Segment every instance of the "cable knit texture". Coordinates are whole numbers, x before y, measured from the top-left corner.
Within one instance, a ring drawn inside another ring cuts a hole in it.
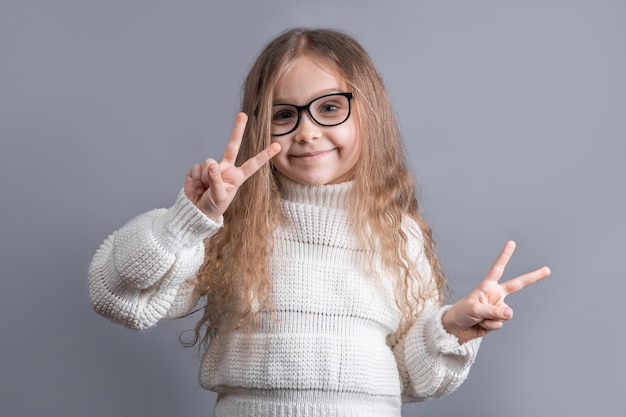
[[[220,333],[212,339],[201,363],[199,377],[202,387],[218,393],[215,416],[399,416],[402,401],[418,401],[450,393],[461,384],[476,356],[481,340],[477,339],[462,345],[442,327],[441,318],[447,307],[439,308],[432,302],[405,335],[395,334],[401,318],[393,296],[392,280],[382,274],[380,267],[368,268],[369,254],[358,246],[352,231],[357,225],[352,224],[344,207],[352,183],[311,187],[282,178],[283,208],[289,221],[288,226],[276,232],[268,267],[271,276],[276,314],[262,316],[260,325],[249,336],[236,331]],[[89,269],[90,294],[93,308],[99,313],[128,327],[141,329],[153,326],[159,319],[177,317],[192,309],[198,300],[191,286],[185,283],[203,263],[204,239],[222,226],[204,216],[181,192],[172,208],[155,210],[141,215],[107,238],[95,254]],[[411,255],[421,271],[429,271],[418,233],[411,233],[417,226],[407,221],[408,236],[412,236]]]

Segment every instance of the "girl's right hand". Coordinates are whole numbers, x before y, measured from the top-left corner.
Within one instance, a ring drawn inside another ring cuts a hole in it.
[[[248,118],[245,113],[239,113],[229,141],[227,145],[221,163],[209,158],[204,163],[193,165],[189,171],[185,180],[184,191],[186,195],[202,212],[215,221],[224,213],[232,201],[240,185],[281,150],[279,143],[273,143],[264,150],[238,167],[234,166]]]

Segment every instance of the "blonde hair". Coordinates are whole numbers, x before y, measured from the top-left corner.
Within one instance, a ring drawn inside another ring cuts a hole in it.
[[[419,214],[415,182],[407,166],[398,128],[384,84],[369,55],[356,40],[341,32],[325,29],[293,29],[283,33],[268,43],[253,65],[245,81],[243,90],[242,111],[250,115],[237,160],[238,165],[259,153],[271,143],[269,127],[273,90],[280,77],[298,57],[305,55],[333,71],[355,90],[354,98],[362,142],[361,154],[355,167],[354,182],[348,209],[355,223],[369,226],[354,231],[360,243],[366,247],[377,247],[383,267],[397,277],[396,302],[402,313],[401,329],[405,329],[413,323],[426,299],[435,298],[441,303],[447,287],[442,269],[435,252],[431,229]],[[195,344],[199,339],[202,329],[206,328],[202,341],[206,342],[220,330],[254,326],[258,311],[265,309],[272,311],[271,284],[266,265],[271,248],[272,234],[285,220],[281,210],[279,183],[269,163],[242,184],[224,216],[224,227],[207,240],[205,261],[195,280],[196,290],[208,299],[203,316],[196,326],[195,339],[189,344]],[[419,274],[408,254],[408,239],[402,224],[406,217],[415,220],[421,232],[425,256],[429,262],[434,283],[416,284]]]

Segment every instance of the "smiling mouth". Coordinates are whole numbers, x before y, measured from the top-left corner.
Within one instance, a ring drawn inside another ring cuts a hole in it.
[[[304,160],[312,160],[321,158],[335,151],[335,149],[330,149],[332,150],[326,150],[313,152],[309,152],[301,154],[294,154],[290,155],[290,157],[299,159]]]

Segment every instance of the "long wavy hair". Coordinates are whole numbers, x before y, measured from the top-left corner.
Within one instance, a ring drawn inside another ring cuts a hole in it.
[[[440,263],[436,255],[431,229],[419,212],[414,178],[408,169],[397,123],[382,79],[370,57],[360,44],[350,36],[336,30],[320,29],[313,30],[297,28],[282,33],[267,44],[253,64],[243,87],[242,111],[250,116],[243,138],[237,161],[238,165],[259,153],[271,143],[270,115],[275,85],[296,59],[306,55],[345,81],[354,91],[362,144],[361,154],[355,168],[348,210],[355,224],[368,225],[354,231],[362,246],[381,249],[377,254],[383,266],[396,280],[396,302],[402,314],[401,329],[406,329],[414,322],[426,300],[434,298],[441,303],[448,288]],[[272,234],[285,220],[280,203],[280,191],[277,176],[269,163],[242,184],[224,215],[224,226],[205,242],[205,261],[194,281],[198,292],[207,298],[203,316],[197,324],[192,346],[201,338],[205,343],[221,330],[255,326],[259,311],[272,311],[272,287],[267,268],[267,258],[271,252]],[[408,238],[403,225],[407,217],[414,220],[420,229],[425,255],[429,263],[433,280],[427,285],[419,285],[429,277],[421,277],[407,252]]]

